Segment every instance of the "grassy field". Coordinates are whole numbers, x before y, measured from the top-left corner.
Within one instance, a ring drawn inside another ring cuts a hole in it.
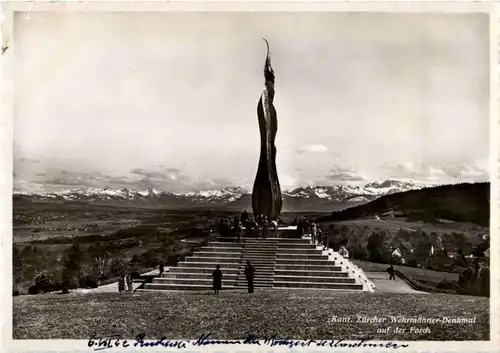
[[[435,232],[441,235],[457,232],[463,233],[473,245],[480,244],[482,235],[490,233],[488,228],[467,222],[456,222],[439,224],[435,224],[419,221],[410,221],[403,217],[380,217],[380,220],[373,217],[368,217],[349,220],[330,222],[320,222],[322,227],[327,228],[332,224],[336,226],[340,226],[345,225],[348,229],[357,230],[361,229],[365,227],[370,230],[378,229],[393,234],[397,233],[400,229],[412,231],[419,230],[429,233]]]
[[[418,268],[403,266],[399,266],[395,265],[394,268],[409,277],[423,284],[435,287],[439,283],[444,280],[453,281],[458,281],[458,273],[443,272],[423,269],[424,268]],[[352,262],[366,272],[386,272],[388,264],[382,264],[365,261],[355,260],[350,259]]]
[[[94,332],[98,337],[119,336],[123,338],[133,338],[143,332],[149,340],[164,337],[173,338],[196,339],[202,334],[211,333],[211,338],[239,339],[250,333],[261,339],[269,338],[312,339],[357,339],[365,337],[381,340],[489,340],[489,302],[487,298],[447,295],[359,293],[335,291],[285,290],[259,290],[252,295],[242,292],[222,292],[218,297],[208,293],[151,292],[117,293],[22,296],[14,298],[13,317],[13,339],[89,339]],[[390,316],[434,318],[453,317],[476,318],[476,323],[444,323],[432,324],[390,323]],[[386,318],[386,323],[356,323],[357,316]],[[390,327],[406,328],[406,332],[396,333],[382,333],[378,331]],[[422,328],[429,327],[430,333],[410,333],[411,327]],[[352,319],[350,323],[331,322],[333,316]]]

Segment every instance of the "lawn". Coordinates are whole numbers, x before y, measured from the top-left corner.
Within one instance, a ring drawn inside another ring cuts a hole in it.
[[[143,332],[149,340],[164,337],[171,338],[196,339],[202,334],[211,333],[211,338],[241,339],[250,333],[261,339],[269,338],[312,339],[357,339],[365,337],[381,340],[489,340],[489,298],[437,294],[399,294],[306,290],[258,290],[252,295],[242,291],[222,292],[218,297],[209,293],[155,292],[114,293],[22,296],[14,297],[13,318],[14,339],[89,339],[94,332],[99,337],[120,336],[124,338],[132,338]],[[356,323],[356,316],[385,318],[389,322],[391,316],[434,318],[455,317],[476,318],[475,324],[461,323],[412,324],[408,323]],[[408,332],[383,334],[376,331],[390,326],[404,328],[409,331],[411,327],[424,328],[429,326],[430,332],[418,334]],[[332,322],[332,316],[352,318],[350,323]]]

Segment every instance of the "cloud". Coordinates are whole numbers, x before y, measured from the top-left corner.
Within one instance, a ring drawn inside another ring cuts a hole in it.
[[[479,182],[488,180],[487,164],[480,161],[469,161],[462,163],[454,163],[430,165],[426,165],[422,164],[418,165],[409,162],[392,165],[388,165],[380,168],[381,173],[385,179],[411,179],[422,182],[437,183]]]
[[[326,177],[327,180],[332,181],[361,181],[365,180],[365,178],[357,172],[351,168],[343,168],[338,166],[334,166],[331,170],[331,174],[328,174]]]
[[[165,178],[165,174],[157,171],[147,171],[142,169],[136,168],[130,171],[131,173],[143,176],[143,177],[152,178]]]
[[[326,176],[326,178],[332,181],[361,181],[366,180],[362,177],[357,175],[353,175],[346,173],[337,173],[335,174],[331,174]]]
[[[33,159],[22,157],[23,158],[19,158],[18,161],[22,163],[33,164],[39,164],[39,160],[35,159]]]
[[[44,191],[48,192],[79,188],[105,188],[107,187],[119,189],[125,188],[134,190],[155,189],[170,192],[184,192],[196,190],[221,189],[228,186],[241,186],[237,183],[223,178],[217,178],[213,179],[202,177],[195,179],[191,177],[181,170],[176,168],[164,168],[160,170],[153,170],[136,168],[131,170],[125,175],[109,175],[94,171],[80,172],[75,172],[68,170],[60,170],[48,169],[46,173],[33,173],[31,178],[24,178],[16,182],[17,189],[28,191]]]
[[[310,145],[307,145],[297,149],[297,153],[301,154],[304,153],[325,153],[329,150],[327,146],[319,144],[314,144]]]

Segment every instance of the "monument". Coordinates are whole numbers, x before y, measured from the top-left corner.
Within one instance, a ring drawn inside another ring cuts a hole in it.
[[[275,93],[275,76],[271,64],[269,45],[265,38],[267,49],[267,53],[264,68],[265,86],[259,101],[257,110],[261,141],[260,156],[256,177],[254,183],[252,195],[252,206],[254,214],[262,214],[270,220],[276,220],[280,214],[282,206],[282,199],[275,161],[276,155],[275,138],[277,131],[277,116],[273,101]]]

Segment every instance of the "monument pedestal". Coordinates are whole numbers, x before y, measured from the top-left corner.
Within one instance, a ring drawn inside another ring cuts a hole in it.
[[[277,232],[277,237],[280,238],[294,238],[299,239],[301,238],[301,234],[299,234],[299,232],[296,226],[291,226],[287,227],[278,227]]]

